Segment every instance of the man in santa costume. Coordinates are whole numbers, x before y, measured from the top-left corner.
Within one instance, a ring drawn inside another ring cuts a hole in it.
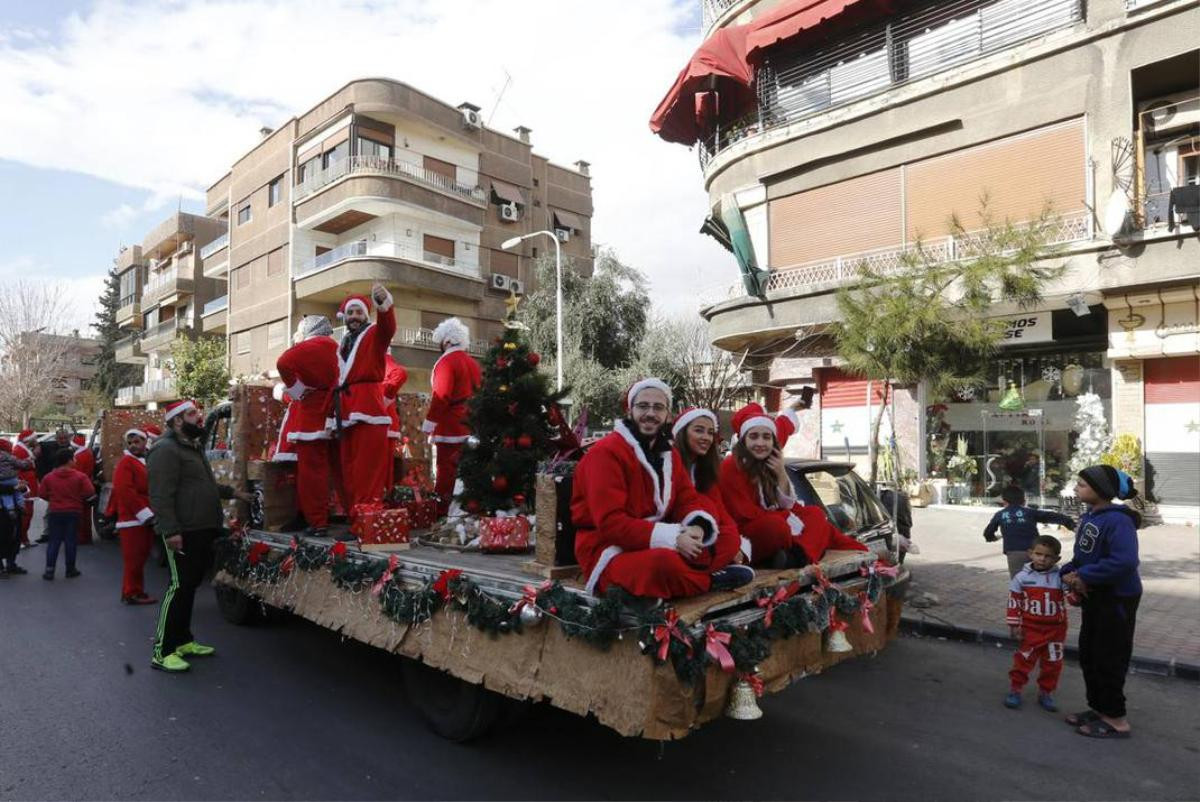
[[[389,448],[388,429],[392,421],[385,404],[383,386],[386,370],[386,360],[396,328],[393,298],[382,284],[377,283],[372,287],[371,298],[355,294],[343,301],[338,313],[348,329],[337,350],[339,373],[333,403],[333,427],[339,442],[339,483],[342,500],[353,521],[354,509],[357,505],[381,502],[387,490]],[[375,323],[369,320],[372,299],[379,309]]]
[[[158,601],[144,592],[144,567],[154,542],[153,513],[150,507],[148,477],[145,459],[148,441],[147,433],[141,429],[134,428],[125,432],[124,439],[126,447],[114,470],[109,508],[116,519],[115,527],[120,541],[123,565],[121,603],[133,605],[152,605]]]
[[[18,476],[28,487],[25,498],[24,513],[22,517],[20,531],[20,543],[27,548],[30,544],[28,534],[34,508],[34,499],[38,494],[38,481],[36,465],[41,449],[36,433],[30,429],[24,429],[18,435],[17,442],[13,447],[13,456],[20,460],[29,460],[35,466],[19,472]]]
[[[435,491],[439,496],[439,515],[444,516],[448,511],[454,490],[457,471],[463,445],[471,434],[468,418],[467,402],[482,383],[482,372],[478,363],[466,350],[469,343],[469,330],[458,318],[449,318],[438,325],[433,334],[433,340],[443,352],[432,368],[431,379],[432,391],[430,404],[422,428],[436,448]]]
[[[407,381],[407,370],[389,354],[386,356],[383,389],[385,402],[391,421],[388,431],[389,445],[388,479],[386,486],[390,489],[395,483],[395,459],[400,456],[403,437],[401,422],[399,417],[397,399],[400,390]]]
[[[74,468],[84,474],[90,481],[94,481],[96,461],[94,452],[86,443],[86,437],[80,432],[71,437],[71,445],[74,450]],[[83,545],[92,543],[92,523],[90,509],[86,509],[80,517],[77,544]]]
[[[574,476],[571,511],[576,530],[576,555],[587,579],[587,591],[597,595],[616,585],[637,596],[664,598],[692,596],[714,589],[732,589],[753,580],[754,572],[748,566],[716,564],[714,554],[720,530],[714,506],[696,490],[678,453],[672,447],[668,422],[671,411],[671,389],[658,378],[646,378],[634,384],[627,393],[625,405],[629,417],[617,422],[613,431],[591,447],[579,463]],[[736,545],[725,558],[732,558]]]
[[[281,461],[291,459],[297,462],[297,503],[308,525],[308,534],[324,537],[328,527],[331,468],[331,435],[329,420],[332,410],[332,397],[339,380],[338,344],[332,337],[333,330],[327,318],[319,315],[304,316],[297,335],[301,340],[280,355],[277,361],[284,396],[288,401],[274,460]]]

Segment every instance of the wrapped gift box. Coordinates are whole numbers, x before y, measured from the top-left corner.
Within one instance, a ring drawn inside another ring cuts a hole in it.
[[[410,523],[413,529],[427,529],[432,527],[438,516],[437,499],[424,497],[420,501],[414,500],[403,503],[399,507],[408,513]]]
[[[365,510],[361,509],[369,505],[359,505],[355,510],[361,510],[355,519],[352,531],[359,537],[361,548],[367,551],[407,547],[411,528],[407,511],[399,508],[385,508],[372,506]]]
[[[479,523],[480,545],[481,551],[489,553],[527,552],[530,547],[530,522],[525,516],[509,516],[507,517],[482,517]]]

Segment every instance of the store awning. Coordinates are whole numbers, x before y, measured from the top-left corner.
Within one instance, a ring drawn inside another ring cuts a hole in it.
[[[886,0],[796,0],[778,7],[773,11],[753,21],[746,40],[746,55],[751,62],[757,62],[757,52],[778,43],[795,37],[851,10],[873,17],[879,12],[889,10],[892,4]]]
[[[491,186],[493,195],[502,202],[509,202],[524,206],[526,202],[523,194],[519,188],[513,185],[493,179]]]
[[[556,228],[570,229],[575,232],[581,232],[583,229],[582,224],[578,216],[570,212],[554,209],[552,212]]]

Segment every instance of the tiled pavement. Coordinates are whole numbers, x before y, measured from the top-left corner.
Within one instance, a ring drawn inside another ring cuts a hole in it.
[[[981,533],[992,511],[964,509],[914,509],[913,537],[922,553],[906,558],[914,576],[905,617],[964,629],[1007,635],[1004,617],[1008,583],[1007,564],[999,543],[986,543]],[[1134,656],[1200,667],[1200,530],[1192,526],[1162,525],[1139,530],[1139,547],[1144,593],[1138,612]],[[1063,542],[1063,560],[1069,559],[1073,545],[1073,533],[1054,527],[1042,527],[1043,533],[1057,535]],[[937,603],[923,610],[910,604],[924,592],[937,596]],[[1072,645],[1077,643],[1079,613],[1072,607],[1069,638]]]

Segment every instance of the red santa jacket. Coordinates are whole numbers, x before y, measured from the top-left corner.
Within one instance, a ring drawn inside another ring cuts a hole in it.
[[[38,495],[38,481],[36,467],[24,470],[18,472],[18,478],[26,483],[29,486],[28,497],[32,498]],[[13,445],[12,453],[15,458],[23,460],[28,460],[36,466],[36,459],[31,450],[24,443],[18,442]]]
[[[301,406],[302,402],[293,402],[291,396],[285,394],[283,397],[284,411],[279,427],[279,432],[275,443],[274,452],[271,457],[271,462],[295,462],[298,458],[295,449],[296,438],[291,437],[298,432],[302,417]]]
[[[803,547],[811,562],[818,562],[829,549],[868,551],[867,547],[857,540],[843,533],[832,524],[821,507],[800,504],[794,497],[780,493],[776,499],[766,499],[738,464],[736,453],[731,453],[722,462],[718,482],[725,507],[737,525],[743,530],[764,516],[776,517],[786,522],[793,536],[798,538],[797,544]]]
[[[482,374],[479,364],[460,346],[454,346],[447,349],[434,364],[431,377],[432,393],[430,405],[422,429],[433,442],[450,443],[463,443],[471,433],[467,420],[468,415],[467,402],[482,383]]]
[[[332,393],[339,380],[338,343],[331,337],[317,335],[287,349],[277,360],[277,367],[288,397],[299,404],[290,415],[291,419],[286,441],[327,439],[331,436],[326,422],[332,413]]]
[[[719,481],[715,481],[705,490],[700,490],[697,485],[697,491],[703,495],[710,505],[717,518],[719,528],[722,535],[732,534],[739,539],[739,550],[745,554],[748,560],[751,555],[751,545],[748,539],[740,535],[736,523],[726,508],[720,490]],[[695,486],[695,471],[694,466],[688,473]]]
[[[121,529],[145,526],[154,516],[149,504],[148,475],[144,459],[125,451],[114,470],[111,495],[107,515],[117,518],[116,528]]]
[[[74,460],[76,468],[91,480],[95,474],[95,470],[96,462],[94,453],[90,447],[86,446],[80,446],[74,450]]]
[[[407,382],[407,370],[392,357],[390,353],[386,356],[383,386],[384,399],[391,419],[388,434],[389,438],[402,439],[402,433],[397,405],[397,397],[401,388]]]
[[[338,404],[343,427],[361,423],[388,426],[392,420],[387,410],[382,387],[386,371],[385,360],[396,330],[396,322],[392,298],[389,294],[385,302],[379,305],[375,323],[367,324],[356,339],[348,355],[344,356],[339,346],[337,354],[339,369],[338,383],[340,388]]]
[[[618,421],[612,432],[593,445],[579,462],[574,475],[571,505],[571,516],[576,528],[575,552],[587,579],[587,591],[593,592],[608,563],[622,552],[656,548],[675,549],[680,526],[706,520],[711,530],[703,545],[712,546],[721,530],[713,506],[695,489],[677,452],[673,449],[664,452],[661,481],[636,439],[622,421]]]

